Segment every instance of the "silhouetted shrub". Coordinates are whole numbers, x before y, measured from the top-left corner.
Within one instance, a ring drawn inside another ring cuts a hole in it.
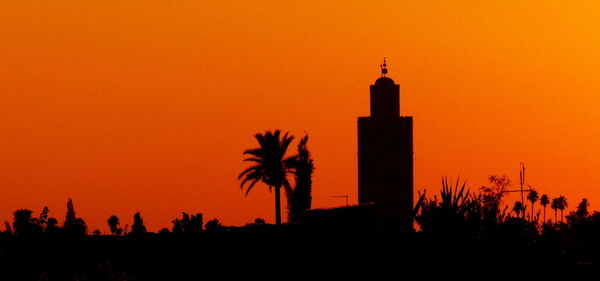
[[[87,233],[87,226],[85,222],[82,218],[77,218],[76,215],[73,203],[71,198],[68,198],[67,207],[67,211],[63,227],[63,231],[66,235],[75,236],[85,236]]]
[[[208,231],[212,231],[212,232],[216,231],[220,231],[224,230],[224,228],[221,224],[217,218],[210,220],[206,223],[205,228]]]
[[[112,215],[107,221],[110,230],[112,235],[121,235],[123,231],[123,229],[119,227],[120,223],[120,221],[119,219],[116,215]]]
[[[172,233],[198,233],[202,231],[203,221],[203,217],[202,213],[198,213],[195,215],[191,215],[191,216],[184,212],[182,212],[182,219],[175,219],[172,221],[173,225]]]
[[[171,231],[167,228],[163,228],[157,232],[159,233],[157,234],[163,235],[167,235],[171,233]]]
[[[145,226],[142,218],[140,212],[138,212],[134,214],[134,222],[132,226],[131,233],[131,235],[142,235],[146,233],[146,228]]]
[[[15,235],[23,237],[32,237],[40,235],[42,233],[42,229],[38,223],[35,222],[38,220],[33,220],[31,216],[32,211],[27,209],[20,209],[14,212],[14,219],[13,226]]]

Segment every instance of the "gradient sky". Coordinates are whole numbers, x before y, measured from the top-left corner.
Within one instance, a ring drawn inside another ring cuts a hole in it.
[[[401,85],[401,114],[414,116],[415,189],[437,192],[442,175],[464,179],[473,190],[484,184],[490,174],[505,174],[518,183],[519,162],[527,163],[527,181],[542,193],[567,196],[570,208],[586,196],[594,209],[600,209],[600,81],[600,4],[596,1],[294,1],[123,1],[101,0],[48,1],[0,0],[0,221],[12,219],[12,210],[29,207],[37,215],[43,206],[49,206],[51,215],[63,221],[68,197],[73,198],[77,213],[94,229],[107,230],[106,219],[114,214],[130,225],[134,212],[140,211],[152,232],[166,226],[183,211],[205,213],[205,220],[216,217],[227,225],[241,225],[259,217],[274,221],[273,196],[262,184],[245,197],[235,176],[243,169],[242,150],[256,146],[253,134],[270,129],[284,129],[299,137],[308,131],[315,164],[313,207],[334,207],[345,203],[333,195],[350,195],[350,203],[357,202],[356,117],[369,114],[368,88],[379,75],[379,62],[387,56],[391,77]]]

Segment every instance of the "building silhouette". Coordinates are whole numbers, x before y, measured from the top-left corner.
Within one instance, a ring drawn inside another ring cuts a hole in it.
[[[378,229],[385,231],[399,231],[412,229],[412,221],[410,217],[413,207],[413,127],[412,116],[400,116],[400,86],[387,76],[387,66],[385,60],[381,67],[382,76],[375,81],[374,85],[370,85],[370,116],[358,117],[358,195],[359,204],[374,204]]]

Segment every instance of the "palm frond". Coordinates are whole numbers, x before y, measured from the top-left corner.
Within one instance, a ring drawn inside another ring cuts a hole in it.
[[[255,178],[250,184],[247,189],[245,193],[245,196],[247,196],[252,188],[260,179],[261,178]]]
[[[242,161],[246,162],[250,162],[263,163],[264,161],[264,159],[263,158],[253,157],[248,157],[250,158],[246,158]]]
[[[287,168],[294,168],[297,166],[299,157],[297,154],[294,154],[294,155],[286,157],[283,161],[284,167]]]
[[[259,167],[260,169],[260,165],[256,164],[257,165],[253,165],[243,170],[238,176],[238,180],[245,176],[246,174],[250,172],[258,169]]]
[[[263,178],[261,173],[260,170],[255,170],[252,172],[250,172],[245,175],[243,180],[240,184],[240,187],[243,188],[246,182],[257,179],[260,180]]]
[[[262,149],[260,148],[254,148],[252,149],[248,149],[243,152],[243,155],[252,155],[256,157],[261,158],[264,156],[264,153]]]

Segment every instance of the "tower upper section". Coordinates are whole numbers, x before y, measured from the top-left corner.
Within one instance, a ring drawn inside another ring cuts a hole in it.
[[[374,85],[370,85],[370,116],[374,118],[396,118],[400,116],[400,86],[394,83],[392,79],[388,77],[381,77],[375,81]]]

